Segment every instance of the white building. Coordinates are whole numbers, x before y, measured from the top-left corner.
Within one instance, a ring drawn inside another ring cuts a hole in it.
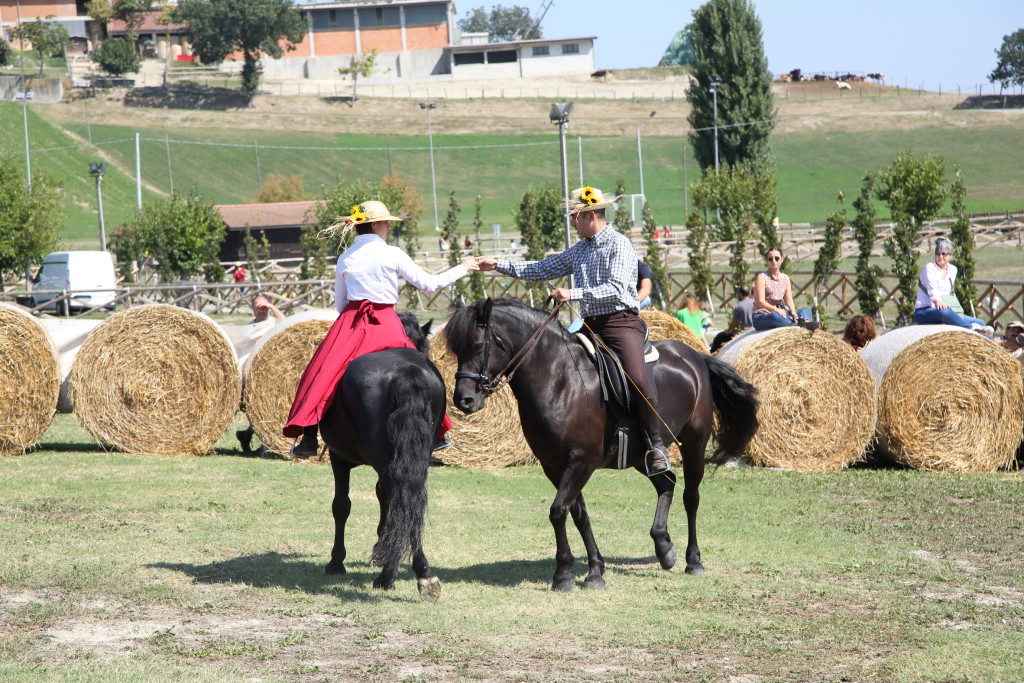
[[[449,68],[454,79],[497,79],[578,74],[588,74],[594,71],[594,36],[572,38],[542,39],[491,43],[479,43],[476,34],[463,34],[463,38],[469,38],[460,44],[448,46]]]

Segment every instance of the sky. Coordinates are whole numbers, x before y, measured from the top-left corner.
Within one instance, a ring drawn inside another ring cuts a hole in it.
[[[995,66],[995,52],[1005,35],[1024,27],[1024,0],[862,0],[857,3],[822,0],[800,2],[793,0],[754,0],[754,4],[763,27],[763,36],[770,69],[775,75],[799,67],[806,73],[822,72],[883,73],[890,84],[946,91],[983,84],[989,89],[987,76]],[[613,69],[656,65],[675,33],[692,20],[692,11],[703,3],[697,0],[554,0],[541,25],[545,38],[595,36],[595,67]],[[514,0],[478,2],[458,0],[459,18],[478,6],[523,4],[536,13],[542,0]]]

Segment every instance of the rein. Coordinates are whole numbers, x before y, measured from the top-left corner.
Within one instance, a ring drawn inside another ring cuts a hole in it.
[[[506,353],[510,352],[507,346],[498,335],[490,330],[490,320],[483,324],[477,325],[484,330],[484,348],[481,360],[481,371],[477,373],[472,373],[460,371],[455,373],[455,379],[470,379],[476,382],[478,388],[488,397],[499,390],[510,381],[513,375],[536,345],[548,324],[555,319],[563,302],[557,302],[542,323],[527,340],[520,349],[498,373],[492,379],[484,374],[489,362],[491,339]]]

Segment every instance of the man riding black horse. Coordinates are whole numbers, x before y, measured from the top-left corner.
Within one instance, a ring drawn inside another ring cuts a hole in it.
[[[661,437],[656,395],[645,371],[644,355],[645,325],[638,313],[640,305],[636,290],[638,257],[630,239],[611,228],[605,218],[605,208],[613,204],[618,197],[607,198],[596,188],[584,187],[573,191],[570,208],[570,220],[581,240],[565,251],[537,261],[515,261],[485,257],[478,258],[481,270],[493,270],[524,280],[545,280],[573,274],[575,285],[572,289],[554,288],[550,294],[556,302],[579,301],[586,326],[601,338],[617,355],[637,394],[635,403],[638,417],[643,427],[649,446],[646,458],[648,471],[651,476],[669,471],[668,455]]]

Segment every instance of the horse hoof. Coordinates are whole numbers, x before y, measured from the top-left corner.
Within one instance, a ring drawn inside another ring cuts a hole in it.
[[[672,569],[675,565],[678,559],[678,551],[674,545],[668,553],[658,559],[663,570],[667,570]]]
[[[347,572],[342,562],[340,563],[331,562],[326,565],[325,570],[325,575],[343,575]]]
[[[574,578],[560,581],[556,580],[552,582],[552,591],[565,592],[572,592],[575,587],[575,581]]]
[[[582,586],[583,589],[602,589],[606,587],[606,583],[602,576],[595,576],[593,577],[588,577],[584,582]]]
[[[685,572],[686,574],[699,575],[703,575],[705,572],[703,565],[699,562],[695,562],[687,565]]]
[[[441,584],[439,580],[436,576],[418,579],[418,589],[422,600],[429,602],[435,602],[439,599],[441,592]]]
[[[381,577],[377,577],[373,582],[372,586],[376,589],[387,590],[394,590],[394,580],[389,580],[384,579]]]

